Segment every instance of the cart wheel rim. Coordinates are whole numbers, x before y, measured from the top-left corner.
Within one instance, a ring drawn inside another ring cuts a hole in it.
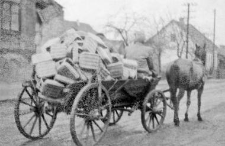
[[[78,94],[75,99],[72,110],[70,122],[70,129],[72,137],[74,141],[78,146],[89,145],[95,145],[100,142],[100,141],[103,137],[108,127],[110,119],[111,109],[111,104],[110,99],[107,92],[104,87],[102,88],[101,99],[101,101],[98,97],[98,84],[91,84],[86,86],[85,86]]]
[[[163,123],[166,115],[166,100],[164,95],[161,91],[155,90],[153,90],[147,95],[143,103],[142,112],[141,119],[142,117],[142,124],[146,131],[151,132],[153,132],[159,129]]]
[[[113,126],[114,125],[120,120],[123,114],[123,110],[121,110],[113,109],[111,115],[111,119],[109,125],[109,126]]]
[[[33,88],[29,87],[24,87],[24,88],[20,94],[16,103],[14,111],[14,115],[17,127],[20,132],[21,133],[26,137],[30,139],[36,139],[44,137],[50,131],[53,126],[56,119],[57,111],[56,113],[56,108],[54,107],[50,110],[46,108],[46,102],[42,101],[33,90]]]

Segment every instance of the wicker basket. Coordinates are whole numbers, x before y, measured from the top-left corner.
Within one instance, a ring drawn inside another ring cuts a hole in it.
[[[83,52],[82,54],[81,52],[79,59],[79,63],[80,67],[84,68],[85,69],[92,69],[97,70],[99,67],[100,62],[100,58],[99,55],[92,53],[87,52]]]
[[[107,63],[107,65],[113,62],[112,57],[108,49],[103,49],[102,47],[98,47],[97,50],[98,53],[101,58],[106,65]]]
[[[45,61],[47,62],[43,62],[36,64],[35,69],[38,77],[42,78],[51,77],[55,75],[56,73],[56,69],[55,62],[53,61]]]
[[[45,96],[57,99],[57,98],[61,98],[63,94],[64,85],[59,83],[59,82],[52,80],[47,79],[47,81],[46,79],[42,85],[41,89],[41,93]]]
[[[78,63],[79,61],[79,49],[81,49],[81,48],[77,43],[73,43],[72,54],[72,59],[74,63]]]
[[[67,46],[65,47],[69,47],[76,39],[81,39],[80,35],[73,29],[70,29],[66,31],[60,38],[61,42],[65,45]]]
[[[55,74],[54,80],[55,80],[66,85],[72,84],[76,82],[75,81],[71,79],[61,75],[57,74],[56,76]]]
[[[111,77],[116,78],[122,78],[124,73],[123,63],[119,62],[117,63],[113,63],[107,66],[108,71],[109,69],[110,75]]]
[[[50,53],[52,57],[52,58],[57,60],[65,58],[67,54],[66,47],[65,45],[61,44],[56,44],[52,46],[51,47]]]
[[[131,78],[136,79],[137,77],[137,71],[138,65],[137,61],[128,59],[123,59],[124,71],[124,76],[128,78]]]
[[[87,36],[86,38],[85,36],[85,39],[83,43],[83,50],[86,50],[92,53],[95,53],[98,45],[95,40],[91,39],[93,38]]]
[[[47,52],[45,53],[40,53],[32,55],[32,64],[34,64],[35,66],[35,64],[47,61],[51,61],[52,59],[51,55]]]
[[[64,76],[73,80],[78,80],[80,77],[79,73],[75,70],[77,69],[74,69],[72,65],[67,62],[64,61],[57,69],[57,73],[60,75]]]

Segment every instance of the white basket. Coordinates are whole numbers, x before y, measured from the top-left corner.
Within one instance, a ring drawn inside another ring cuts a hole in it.
[[[124,76],[128,78],[130,77],[131,78],[136,79],[137,77],[137,71],[138,65],[137,61],[128,59],[123,59],[124,72]]]
[[[56,73],[56,69],[55,62],[53,61],[45,61],[47,62],[43,62],[36,64],[35,69],[38,77],[43,78],[51,77],[55,75]]]
[[[107,66],[108,71],[109,69],[110,75],[111,77],[116,78],[123,78],[124,74],[124,72],[123,63],[121,62],[117,62],[119,63],[113,63]]]
[[[101,58],[105,64],[109,64],[112,63],[112,57],[108,49],[103,49],[102,47],[98,47],[97,50],[98,53]]]
[[[95,40],[94,40],[90,37],[86,36],[84,41],[83,44],[83,48],[82,46],[83,50],[86,50],[92,53],[95,53],[98,45]]]
[[[77,72],[75,68],[72,67],[74,66],[72,66],[67,62],[64,61],[57,69],[57,72],[58,74],[74,80],[76,80],[80,78],[80,76],[78,72]]]
[[[70,45],[77,39],[81,39],[80,35],[73,29],[70,29],[68,30],[62,35],[60,39],[62,43],[68,47],[70,46],[68,45]]]
[[[35,65],[35,64],[47,61],[51,61],[52,59],[51,55],[47,52],[45,53],[40,53],[32,55],[32,64]]]
[[[75,83],[75,81],[71,79],[61,75],[57,74],[56,76],[55,74],[54,80],[55,80],[62,83],[67,85]]]
[[[96,70],[99,69],[100,62],[100,58],[99,55],[92,53],[87,52],[83,52],[82,54],[81,52],[79,59],[79,63],[80,67],[87,69],[92,69]]]
[[[62,44],[56,44],[52,46],[51,47],[50,53],[53,59],[57,59],[57,60],[65,58],[67,54],[66,50],[66,46]]]

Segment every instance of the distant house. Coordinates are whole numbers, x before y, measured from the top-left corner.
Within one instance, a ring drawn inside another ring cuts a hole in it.
[[[189,28],[189,37],[188,54],[186,48],[187,45],[186,40],[187,25],[184,23],[183,19],[180,19],[180,21],[173,20],[171,21],[165,26],[156,34],[148,40],[147,40],[146,44],[150,44],[155,46],[158,49],[160,57],[159,62],[161,65],[161,71],[165,71],[167,65],[174,60],[178,58],[185,58],[187,53],[188,55],[188,59],[194,59],[195,44],[202,46],[206,44],[207,53],[206,66],[208,72],[212,71],[213,65],[213,42],[210,40],[203,34],[192,25],[190,23]],[[215,46],[215,54],[214,67],[217,68],[218,61],[217,52],[218,48],[219,47]]]

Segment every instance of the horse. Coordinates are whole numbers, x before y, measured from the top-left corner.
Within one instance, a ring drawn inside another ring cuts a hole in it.
[[[175,126],[179,126],[180,120],[179,122],[179,117],[178,113],[179,109],[179,105],[180,101],[184,95],[185,91],[187,91],[187,98],[186,107],[187,105],[184,121],[189,121],[188,116],[188,110],[191,103],[191,99],[190,98],[192,90],[197,90],[198,94],[197,93],[198,103],[198,110],[197,115],[198,121],[202,121],[203,120],[201,116],[200,110],[201,106],[201,96],[203,92],[205,82],[206,74],[205,68],[206,56],[206,45],[205,43],[203,47],[201,47],[196,44],[195,57],[193,61],[189,60],[180,58],[176,60],[170,65],[167,67],[166,72],[166,77],[169,88],[171,99],[173,105],[174,111],[174,122]],[[176,95],[178,88],[179,92],[177,96]]]

